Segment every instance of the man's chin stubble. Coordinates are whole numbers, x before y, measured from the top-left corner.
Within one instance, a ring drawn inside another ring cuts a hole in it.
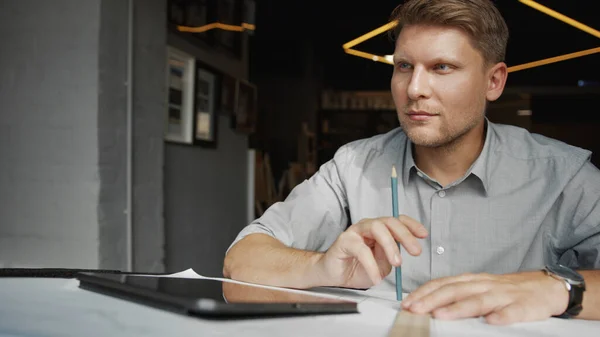
[[[448,152],[452,152],[456,147],[463,135],[459,135],[452,137],[447,134],[443,134],[436,137],[432,137],[425,135],[414,134],[416,132],[406,132],[407,136],[411,141],[411,142],[417,146],[438,150],[444,150]]]

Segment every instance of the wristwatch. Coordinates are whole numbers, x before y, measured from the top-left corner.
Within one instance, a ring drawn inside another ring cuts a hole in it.
[[[584,278],[574,270],[568,267],[558,264],[554,265],[546,265],[543,270],[547,275],[552,277],[565,283],[566,288],[569,293],[569,299],[566,311],[562,314],[554,317],[563,318],[571,318],[578,315],[582,309],[583,294],[586,288]]]

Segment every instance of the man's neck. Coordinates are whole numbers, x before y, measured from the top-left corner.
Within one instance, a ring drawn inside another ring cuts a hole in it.
[[[437,181],[443,186],[447,186],[463,176],[479,156],[484,146],[486,130],[485,129],[485,120],[467,133],[454,141],[450,144],[440,147],[433,148],[414,145],[414,158],[416,166],[426,174]]]

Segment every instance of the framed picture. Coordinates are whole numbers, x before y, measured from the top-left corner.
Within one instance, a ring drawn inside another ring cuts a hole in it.
[[[221,80],[220,105],[220,110],[221,114],[225,115],[230,116],[234,113],[235,108],[235,104],[237,85],[237,79],[227,74],[223,74]]]
[[[194,81],[195,65],[195,58],[185,52],[169,46],[168,49],[168,65],[167,78],[168,96],[167,103],[165,139],[169,141],[186,144],[193,144],[193,138]]]
[[[257,118],[257,89],[255,85],[245,80],[238,79],[237,84],[235,104],[235,108],[232,120],[234,130],[241,133],[250,134],[254,132]]]
[[[218,117],[215,112],[215,101],[216,75],[198,64],[196,66],[195,107],[195,122],[194,139],[196,144],[201,145],[216,146],[216,141],[217,123]]]

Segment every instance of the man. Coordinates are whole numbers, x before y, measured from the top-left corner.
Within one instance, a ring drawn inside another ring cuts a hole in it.
[[[394,283],[392,266],[402,266],[404,292],[412,293],[403,301],[403,309],[444,319],[484,316],[489,323],[499,324],[542,319],[558,315],[600,320],[600,275],[597,270],[600,266],[600,171],[590,163],[590,152],[515,127],[490,123],[485,116],[486,103],[501,96],[507,77],[507,68],[504,60],[508,31],[503,18],[490,0],[408,0],[394,15],[398,23],[391,88],[401,127],[386,134],[353,142],[340,148],[332,160],[324,164],[316,174],[296,187],[285,201],[274,205],[262,216],[243,230],[228,251],[224,263],[224,275],[239,280],[289,287],[333,286],[367,288],[380,283]],[[391,218],[390,172],[393,165],[398,168],[399,208],[401,217]],[[584,293],[579,275],[584,278],[586,289]]]

